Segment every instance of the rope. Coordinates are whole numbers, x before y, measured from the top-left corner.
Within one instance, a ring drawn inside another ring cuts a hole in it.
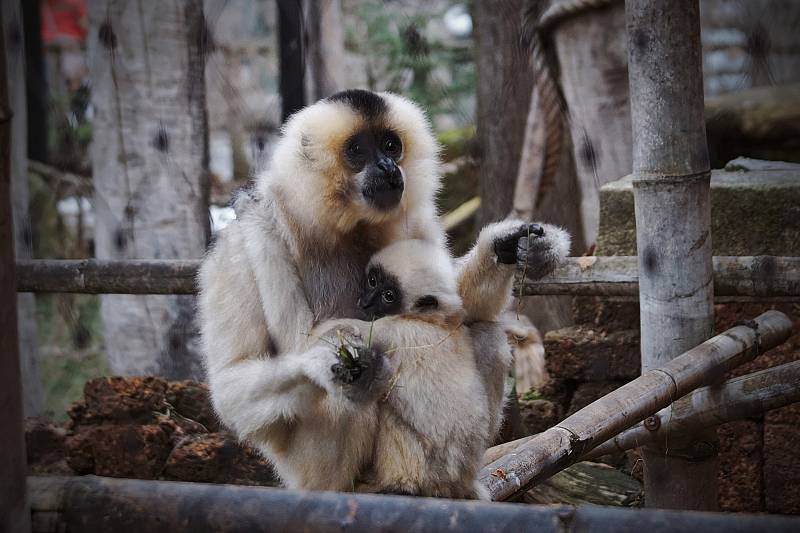
[[[546,48],[548,34],[559,24],[567,19],[589,11],[609,6],[620,0],[566,0],[553,3],[537,16],[531,26],[530,39],[531,63],[536,77],[534,83],[539,95],[539,108],[542,115],[545,129],[545,151],[541,174],[539,192],[536,196],[535,208],[538,208],[547,192],[553,187],[560,164],[561,153],[564,140],[564,125],[562,117],[566,106],[552,71]]]

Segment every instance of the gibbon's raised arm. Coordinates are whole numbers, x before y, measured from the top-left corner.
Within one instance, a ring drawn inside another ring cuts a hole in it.
[[[456,260],[458,293],[462,298],[468,321],[495,321],[507,307],[511,298],[515,270],[520,264],[528,278],[537,279],[551,272],[569,253],[570,237],[563,229],[547,224],[531,224],[516,220],[508,220],[487,225],[482,229],[474,246],[467,254]]]

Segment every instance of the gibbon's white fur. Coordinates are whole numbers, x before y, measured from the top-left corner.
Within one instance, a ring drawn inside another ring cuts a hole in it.
[[[309,332],[326,319],[358,317],[357,296],[368,260],[376,251],[400,239],[422,239],[444,249],[445,236],[436,214],[434,199],[439,183],[437,147],[424,114],[411,102],[397,95],[349,91],[321,101],[298,112],[286,124],[269,167],[257,179],[254,200],[238,212],[239,218],[220,231],[199,272],[199,315],[204,356],[213,404],[223,424],[267,454],[289,488],[351,490],[350,475],[362,455],[339,455],[340,450],[356,450],[366,445],[375,428],[353,426],[347,422],[354,413],[352,402],[344,400],[330,370],[337,360],[333,349],[325,342],[309,342]],[[482,304],[510,287],[515,265],[498,263],[497,243],[516,246],[521,223],[498,223],[483,228],[475,249],[456,264],[458,290],[468,314],[480,318],[492,315]],[[347,166],[344,148],[357,133],[391,130],[402,143],[402,154],[393,161],[404,182],[401,199],[395,207],[378,209],[369,204],[364,188],[371,175]],[[552,257],[561,256],[559,232],[547,230],[543,238],[519,239],[520,251],[532,269],[552,269]],[[508,349],[505,333],[495,322],[475,322],[470,328],[475,353],[504,352]],[[502,381],[503,376],[478,360],[479,372],[487,382]],[[313,458],[317,471],[304,467],[302,458]],[[288,463],[288,452],[299,461]]]
[[[369,342],[373,364],[381,369],[342,386],[344,396],[354,389],[360,389],[354,404],[356,408],[345,415],[346,422],[339,426],[338,434],[369,428],[369,432],[356,438],[354,450],[339,450],[344,457],[363,453],[361,461],[350,461],[351,465],[360,467],[351,473],[357,490],[455,498],[489,498],[475,479],[485,450],[492,443],[503,408],[503,378],[511,361],[511,351],[504,345],[482,354],[473,350],[472,336],[455,282],[455,274],[449,254],[436,245],[418,240],[396,242],[375,255],[367,268],[378,266],[397,280],[396,288],[402,295],[402,308],[395,314],[370,322],[348,319],[325,321],[314,333],[334,344],[344,330],[352,343]],[[486,381],[482,369],[491,368],[500,379]],[[435,298],[435,304],[421,308],[415,305],[422,297],[431,302]],[[316,461],[315,457],[306,456],[295,462]]]

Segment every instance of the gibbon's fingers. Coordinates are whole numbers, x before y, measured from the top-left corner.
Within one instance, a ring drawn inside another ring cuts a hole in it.
[[[331,366],[333,381],[341,386],[344,394],[347,398],[356,403],[366,403],[374,401],[383,396],[388,385],[391,372],[390,367],[383,352],[370,346],[349,347],[356,357],[348,358],[340,358],[338,362]]]
[[[517,253],[517,263],[523,270],[528,279],[538,279],[550,273],[565,260],[569,252],[571,239],[568,233],[559,227],[548,225],[543,225],[541,234],[519,239]]]
[[[544,235],[544,228],[538,224],[534,223],[528,223],[522,224],[514,231],[506,235],[495,240],[494,245],[494,250],[497,256],[498,263],[505,264],[515,264],[517,261],[517,251],[520,238],[535,237],[540,237]]]

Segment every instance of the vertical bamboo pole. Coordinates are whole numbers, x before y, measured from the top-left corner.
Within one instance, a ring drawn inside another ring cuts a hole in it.
[[[632,119],[634,194],[639,264],[642,372],[657,367],[709,338],[713,329],[713,282],[711,252],[709,187],[710,174],[705,131],[698,0],[626,0],[630,95]],[[679,450],[665,442],[643,448],[646,505],[653,507],[711,510],[717,508],[717,485],[716,434],[713,429],[698,435],[695,442]]]
[[[12,114],[9,104],[6,70],[6,56],[2,14],[0,9],[0,413],[0,513],[0,531],[12,533],[30,531],[30,518],[26,498],[26,465],[23,430],[22,391],[18,340],[14,244],[10,184],[10,139]]]

